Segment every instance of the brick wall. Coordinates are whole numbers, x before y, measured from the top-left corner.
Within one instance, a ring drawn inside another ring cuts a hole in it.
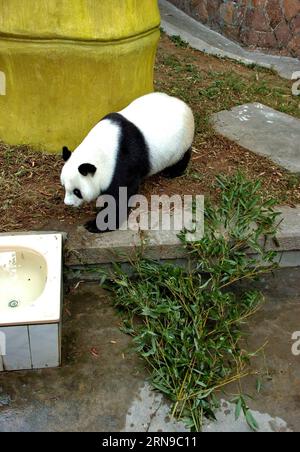
[[[242,43],[243,45],[268,49],[274,49],[291,55],[300,58],[300,0],[185,0],[168,0],[172,3],[203,23],[231,38]]]

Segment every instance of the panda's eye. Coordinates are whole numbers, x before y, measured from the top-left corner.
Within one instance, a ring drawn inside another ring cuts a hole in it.
[[[80,199],[83,199],[81,192],[79,189],[74,189],[73,194],[74,192],[74,195]]]

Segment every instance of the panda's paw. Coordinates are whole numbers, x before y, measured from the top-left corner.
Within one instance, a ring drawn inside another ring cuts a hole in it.
[[[98,229],[96,222],[96,220],[93,220],[89,221],[84,225],[86,230],[91,233],[98,233],[102,232]]]

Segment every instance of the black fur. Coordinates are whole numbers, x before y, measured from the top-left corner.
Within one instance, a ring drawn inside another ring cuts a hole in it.
[[[71,152],[68,148],[69,147],[64,146],[62,150],[62,155],[63,159],[65,162],[68,161],[72,153]]]
[[[94,165],[87,163],[83,164],[81,164],[78,169],[80,174],[84,176],[90,175],[94,176],[94,175],[97,170],[97,169]]]
[[[190,148],[184,155],[182,159],[175,164],[163,170],[161,174],[165,177],[169,178],[173,178],[177,177],[182,176],[187,168],[188,165],[191,157],[192,152],[192,148]]]
[[[118,113],[111,113],[103,119],[108,119],[119,126],[121,131],[119,146],[119,151],[113,178],[107,190],[101,194],[111,195],[115,198],[117,207],[117,229],[127,218],[119,218],[119,187],[127,187],[128,199],[132,196],[138,193],[139,187],[144,178],[149,174],[150,170],[149,148],[142,133],[135,125]],[[94,233],[103,232],[108,231],[99,231],[96,224],[96,220],[92,220],[85,225],[87,230]]]

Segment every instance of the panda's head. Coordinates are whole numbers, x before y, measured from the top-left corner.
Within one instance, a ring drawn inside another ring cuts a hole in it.
[[[61,182],[65,189],[65,196],[64,203],[69,206],[76,207],[81,206],[83,202],[90,202],[96,199],[99,195],[99,187],[96,180],[97,167],[91,163],[82,162],[80,158],[76,152],[72,153],[67,147],[63,147],[63,158],[66,163],[63,168],[61,174]]]

